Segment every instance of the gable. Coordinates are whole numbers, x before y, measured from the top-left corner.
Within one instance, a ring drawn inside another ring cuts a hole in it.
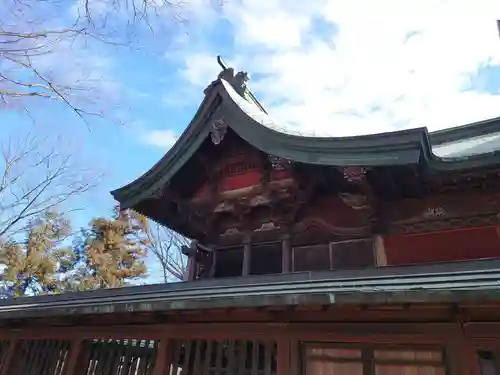
[[[263,166],[271,155],[279,160],[287,160],[303,164],[320,166],[373,168],[399,166],[417,166],[437,172],[468,169],[484,165],[500,164],[500,153],[496,152],[462,158],[439,158],[432,153],[431,141],[437,144],[453,141],[464,136],[471,137],[482,131],[478,123],[463,128],[441,132],[430,138],[426,128],[413,129],[401,131],[352,137],[306,137],[284,133],[275,129],[281,129],[257,103],[242,79],[230,69],[225,69],[205,91],[205,97],[188,127],[162,159],[146,173],[129,184],[111,192],[122,208],[137,208],[146,201],[164,193],[165,189],[170,189],[184,198],[203,197],[209,189],[217,189],[225,192],[246,189],[256,185]],[[274,169],[270,172],[269,180],[287,178],[284,172]],[[492,127],[487,131],[492,133],[500,120],[490,120]],[[238,142],[232,141],[233,135],[246,145],[239,150]],[[235,150],[229,150],[227,143],[235,145]],[[217,175],[218,185],[214,186],[214,175]],[[254,151],[248,152],[248,146]]]

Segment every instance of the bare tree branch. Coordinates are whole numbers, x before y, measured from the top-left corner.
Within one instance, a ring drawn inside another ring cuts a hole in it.
[[[186,272],[187,266],[186,257],[182,254],[181,249],[183,245],[189,245],[189,240],[168,228],[156,223],[150,223],[146,232],[148,253],[149,252],[154,255],[154,256],[160,265],[162,271],[162,275],[165,283],[170,282],[175,280],[182,281]]]
[[[85,194],[98,184],[100,177],[93,172],[78,167],[72,154],[64,151],[62,145],[56,144],[51,147],[47,146],[47,141],[40,140],[33,136],[28,136],[16,143],[11,139],[2,146],[0,172],[0,238],[10,238],[25,229],[30,220],[44,212],[57,208],[61,213],[75,210],[73,199]]]
[[[125,46],[135,48],[156,38],[151,38],[151,32],[162,32],[162,41],[173,28],[186,22],[185,12],[189,14],[191,0],[80,0],[68,3],[55,0],[32,1],[6,0],[0,12],[0,110],[20,108],[28,114],[30,106],[38,100],[48,100],[55,105],[62,105],[70,110],[86,123],[89,118],[103,117],[113,105],[109,102],[119,94],[120,90],[113,91],[113,84],[106,85],[104,78],[112,80],[109,76],[98,76],[99,64],[93,66],[90,54],[94,53],[97,60],[105,58],[105,54],[99,53],[113,47]],[[118,104],[122,99],[115,98]]]

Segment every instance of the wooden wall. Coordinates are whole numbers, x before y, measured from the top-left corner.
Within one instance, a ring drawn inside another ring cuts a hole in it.
[[[468,228],[413,234],[395,234],[384,237],[385,251],[388,265],[401,265],[436,262],[455,261],[490,258],[500,258],[500,240],[498,228],[494,226],[484,227]]]
[[[391,375],[497,375],[500,344],[500,323],[416,323],[410,324],[388,323],[305,323],[301,324],[269,323],[207,323],[147,326],[101,327],[76,327],[22,330],[7,330],[0,332],[4,339],[0,347],[0,375],[218,375],[242,374],[249,375]]]

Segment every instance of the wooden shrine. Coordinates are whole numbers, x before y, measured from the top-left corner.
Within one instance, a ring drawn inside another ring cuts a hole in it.
[[[130,184],[112,192],[116,200],[193,240],[183,251],[190,260],[185,282],[0,301],[0,375],[321,375],[443,375],[447,374],[500,375],[500,118],[432,133],[423,128],[355,137],[319,138],[283,133],[285,127],[274,121],[249,89],[245,72],[236,73],[220,61],[223,69],[218,78],[208,86],[198,112],[176,143],[153,168]]]

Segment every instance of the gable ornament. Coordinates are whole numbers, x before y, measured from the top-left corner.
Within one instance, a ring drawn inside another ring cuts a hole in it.
[[[277,171],[282,171],[286,169],[291,165],[291,161],[287,159],[283,158],[274,155],[268,154],[268,159],[271,164],[272,169],[276,170]]]
[[[210,136],[213,143],[213,144],[218,145],[222,142],[227,131],[227,125],[222,117],[219,119],[214,121],[211,125]]]

